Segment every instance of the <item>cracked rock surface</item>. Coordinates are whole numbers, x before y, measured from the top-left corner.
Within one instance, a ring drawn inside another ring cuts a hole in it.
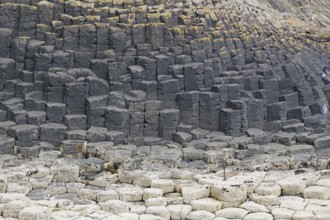
[[[40,153],[40,157],[29,160],[20,159],[12,155],[1,155],[0,188],[0,219],[120,219],[124,220],[159,219],[214,219],[218,220],[231,219],[253,220],[294,219],[330,219],[330,170],[316,170],[312,168],[298,168],[290,170],[252,171],[244,170],[239,170],[233,165],[226,168],[226,181],[222,169],[212,172],[189,163],[186,168],[171,168],[157,163],[145,162],[140,169],[130,171],[122,169],[117,170],[114,174],[103,168],[95,172],[87,171],[85,165],[87,159],[77,159],[59,158],[60,152],[51,151]]]
[[[223,220],[227,219],[256,220],[330,220],[330,54],[329,9],[325,0],[306,1],[278,0],[168,0],[0,0],[0,219],[39,220],[81,219],[174,220]]]

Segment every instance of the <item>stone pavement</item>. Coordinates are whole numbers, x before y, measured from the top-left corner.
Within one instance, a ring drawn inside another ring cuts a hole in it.
[[[289,170],[250,171],[240,170],[234,164],[226,167],[226,180],[224,180],[224,173],[221,167],[211,173],[208,167],[200,163],[182,163],[180,167],[172,168],[146,160],[141,165],[139,169],[128,170],[124,168],[120,168],[113,173],[109,172],[109,164],[105,164],[101,159],[94,158],[84,159],[70,159],[61,157],[61,153],[57,151],[47,151],[40,153],[39,158],[29,159],[20,159],[15,156],[6,154],[0,156],[0,219],[39,220],[81,219],[138,220],[201,220],[224,220],[228,219],[259,220],[285,219],[300,220],[330,220],[330,170],[316,170],[312,168],[296,168]]]

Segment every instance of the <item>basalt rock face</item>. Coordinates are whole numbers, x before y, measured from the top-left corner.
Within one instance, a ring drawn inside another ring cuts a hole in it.
[[[265,9],[241,1],[203,0],[184,1],[142,0],[105,0],[75,1],[53,0],[46,1],[34,0],[0,0],[0,110],[1,132],[5,141],[16,139],[16,146],[29,147],[45,142],[58,146],[64,140],[110,141],[114,143],[123,143],[128,140],[143,146],[143,137],[177,138],[176,132],[190,133],[193,129],[200,128],[211,131],[221,131],[230,136],[242,136],[250,127],[272,132],[277,132],[285,128],[295,133],[300,129],[318,133],[329,131],[328,111],[330,98],[330,85],[329,40],[326,36],[321,39],[291,32],[289,28],[276,26],[267,18]],[[8,147],[0,150],[5,152],[10,151]],[[191,138],[188,134],[182,142]]]

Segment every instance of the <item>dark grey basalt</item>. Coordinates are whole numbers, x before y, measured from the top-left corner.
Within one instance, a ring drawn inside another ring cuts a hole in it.
[[[41,149],[38,143],[44,141],[62,147],[63,153],[81,156],[74,143],[93,142],[97,148],[103,148],[96,143],[111,142],[114,146],[130,143],[140,147],[158,142],[158,138],[176,142],[188,147],[183,152],[184,158],[211,161],[221,153],[205,154],[201,151],[208,147],[200,145],[206,140],[228,143],[227,136],[241,137],[247,134],[254,144],[264,145],[273,141],[289,145],[304,138],[302,134],[307,133],[306,138],[316,133],[329,133],[329,71],[329,56],[314,43],[308,43],[286,30],[279,30],[269,23],[260,24],[255,11],[219,1],[133,1],[129,3],[112,1],[80,1],[76,5],[69,1],[20,0],[15,3],[5,0],[0,2],[0,136],[0,153],[9,153],[14,146],[22,147],[22,153],[34,155]],[[253,146],[235,143],[235,152],[241,158],[263,150]],[[327,136],[310,141],[317,149],[327,148]],[[126,149],[118,149],[123,158],[134,153]],[[86,148],[95,154],[91,144]],[[210,138],[209,134],[219,136]]]

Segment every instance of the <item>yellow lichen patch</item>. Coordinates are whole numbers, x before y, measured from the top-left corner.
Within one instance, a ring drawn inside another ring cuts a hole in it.
[[[220,48],[225,46],[225,43],[223,39],[219,38],[218,39],[214,39],[213,42],[214,47],[216,48]]]
[[[209,13],[210,19],[214,22],[218,21],[219,20],[215,13],[213,12],[215,11],[210,11]]]
[[[94,9],[94,3],[82,3],[81,7],[85,9]]]
[[[179,23],[182,24],[186,24],[186,20],[188,20],[190,22],[185,15],[179,15],[178,18]]]
[[[134,13],[146,13],[148,9],[147,5],[142,5],[144,6],[140,6],[131,8],[131,12]]]
[[[147,16],[148,20],[151,21],[159,20],[160,18],[160,14],[158,13],[148,13]]]
[[[81,7],[82,3],[80,1],[70,0],[66,2],[66,5],[72,7]]]
[[[120,22],[122,23],[126,23],[130,24],[135,22],[135,15],[134,13],[130,13],[128,14],[122,14],[118,17],[120,17]]]
[[[52,21],[52,27],[57,28],[63,26],[63,22],[61,21]]]
[[[203,28],[200,26],[196,26],[196,25],[194,26],[190,26],[186,29],[186,33],[189,35],[201,34],[199,33],[201,33]]]
[[[27,6],[23,5],[25,6],[20,6],[23,7],[28,10],[31,11],[35,11],[39,9],[35,6]],[[50,9],[52,7],[51,5]]]
[[[234,38],[232,39],[234,44],[237,44],[241,42],[241,39],[239,38]]]
[[[221,34],[219,30],[216,30],[211,32],[212,38],[217,38],[221,36]]]
[[[117,24],[119,21],[119,17],[107,17],[109,18],[105,18],[105,21],[110,24]]]
[[[101,16],[86,16],[86,21],[93,22],[99,22],[101,20],[100,17]]]
[[[206,14],[211,14],[209,13],[213,10],[210,10],[213,8],[209,5],[207,5],[203,7],[203,9]]]
[[[150,23],[146,25],[152,27],[157,28],[163,27],[166,25],[164,23],[156,22],[152,23]]]
[[[135,2],[134,0],[125,0],[124,2],[125,8],[133,6]]]
[[[208,49],[209,51],[212,47],[212,44],[211,37],[204,37],[200,39],[201,44],[203,48],[204,49]]]
[[[97,0],[97,2],[103,4],[107,4],[112,3],[112,0]]]
[[[134,29],[138,29],[145,28],[146,25],[144,24],[135,24],[131,27]]]
[[[171,18],[173,16],[171,12],[167,11],[168,12],[161,13],[160,16],[163,20],[167,20]]]
[[[54,7],[54,3],[53,3],[46,1],[42,1],[37,4],[39,8],[40,7],[46,7],[50,8]]]
[[[122,5],[124,2],[124,0],[112,0],[113,4],[116,5]]]
[[[173,34],[177,36],[183,36],[184,34],[184,29],[177,26],[178,27],[173,27],[172,30]]]
[[[207,43],[211,41],[210,37],[203,37],[199,39],[201,42],[202,43]]]

